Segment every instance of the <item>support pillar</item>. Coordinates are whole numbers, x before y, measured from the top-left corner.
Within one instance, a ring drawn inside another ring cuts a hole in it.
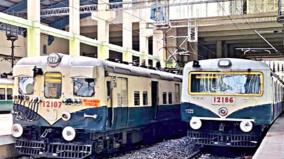
[[[229,46],[229,54],[230,58],[234,58],[236,56],[234,54],[235,50],[232,44],[230,45]]]
[[[28,20],[31,20],[33,23],[33,27],[27,29],[27,48],[28,48],[27,52],[27,56],[29,57],[40,56],[40,25],[39,27],[40,21],[40,1],[38,0],[28,0],[27,3],[27,8]]]
[[[216,46],[216,52],[217,58],[222,58],[223,53],[222,50],[223,50],[222,47],[222,41],[217,41]]]
[[[122,17],[123,25],[122,23],[123,28],[122,31],[123,37],[122,35],[123,43],[123,47],[127,49],[127,51],[125,52],[123,52],[123,61],[130,62],[132,62],[132,53],[130,52],[132,49],[132,28],[132,20],[133,18],[131,17],[132,11],[130,10],[126,10],[122,12]],[[129,7],[130,3],[131,5],[131,0],[123,0],[124,3],[129,3],[127,4],[123,4],[123,7]],[[140,56],[140,60],[141,62],[141,58]]]
[[[198,42],[190,42],[192,43],[188,43],[188,47],[187,47],[190,53],[189,60],[190,61],[198,60]]]
[[[147,26],[146,22],[140,22],[139,25],[139,51],[143,53],[144,57],[143,60],[145,60],[145,65],[148,66],[148,59],[147,55],[149,54],[148,51],[148,45],[147,30],[146,26]]]
[[[225,41],[223,46],[224,48],[224,56],[222,57],[227,58],[229,57],[228,50],[228,46],[229,46]]]
[[[165,43],[166,49],[165,47],[167,61],[166,62],[166,67],[173,68],[175,68],[178,64],[176,60],[177,60],[178,56],[178,55],[174,53],[177,51],[178,42],[177,44],[177,38],[168,38],[168,34],[169,35],[176,37],[177,35],[177,29],[175,28],[173,28],[169,30],[168,29],[167,33],[165,40],[167,40],[166,45]]]
[[[162,68],[166,67],[165,66],[165,59],[166,61],[164,46],[163,36],[163,32],[160,30],[155,30],[153,36],[153,54],[154,56],[158,56],[159,57],[159,61],[161,65]],[[154,66],[156,66],[155,63]]]
[[[80,41],[76,38],[79,34],[80,35],[80,1],[74,0],[69,0],[69,12],[70,10],[69,19],[69,33],[70,31],[73,35],[73,37],[70,41],[69,39],[69,54],[72,56],[80,56]]]
[[[72,56],[80,56],[80,41],[76,38],[79,34],[80,36],[80,1],[69,0],[69,12],[70,10],[69,19],[69,33],[70,31],[73,35],[73,38],[69,40],[69,54]]]
[[[108,6],[109,1],[107,0],[98,0],[98,12],[102,12],[97,15],[99,16],[97,19],[97,33],[98,41],[102,42],[100,43],[102,44],[98,46],[98,59],[108,59],[109,57],[109,50],[107,46],[107,45],[109,42],[109,25],[107,21],[108,17],[107,16],[106,11],[109,7]]]

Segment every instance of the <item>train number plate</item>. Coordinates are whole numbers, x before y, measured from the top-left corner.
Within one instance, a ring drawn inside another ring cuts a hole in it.
[[[212,105],[213,104],[234,104],[235,102],[235,98],[233,97],[226,97],[228,96],[224,97],[220,96],[215,96],[217,97],[213,97]]]
[[[56,109],[61,108],[62,102],[54,101],[44,101],[43,100],[42,107],[49,108],[55,108]]]

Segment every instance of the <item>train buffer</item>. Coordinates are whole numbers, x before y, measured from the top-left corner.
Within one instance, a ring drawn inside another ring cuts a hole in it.
[[[16,156],[17,155],[16,151],[14,147],[14,142],[15,142],[12,136],[11,135],[12,117],[12,115],[10,114],[0,114],[0,159],[5,158],[11,158]]]
[[[253,159],[280,159],[284,158],[284,114],[282,114],[273,124],[268,131],[266,135],[262,141],[261,144],[257,150],[253,157]]]

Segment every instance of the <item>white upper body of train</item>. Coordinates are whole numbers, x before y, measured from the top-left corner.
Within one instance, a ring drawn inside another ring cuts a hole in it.
[[[39,98],[41,102],[38,112],[38,114],[50,124],[58,123],[62,116],[65,112],[74,113],[90,108],[112,107],[117,108],[121,107],[126,108],[140,108],[141,106],[149,108],[154,104],[151,96],[151,84],[153,81],[158,83],[158,87],[157,98],[164,99],[165,95],[165,101],[158,99],[156,105],[171,105],[180,103],[180,90],[182,76],[157,70],[153,70],[140,67],[117,63],[109,61],[86,57],[74,57],[62,54],[53,53],[48,56],[24,58],[20,60],[14,68],[15,84],[15,95],[23,95],[32,98]],[[49,110],[56,110],[55,114]]]

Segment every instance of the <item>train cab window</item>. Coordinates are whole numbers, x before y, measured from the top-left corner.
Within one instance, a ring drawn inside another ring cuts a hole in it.
[[[232,94],[230,95],[242,94],[261,95],[263,88],[262,79],[263,81],[263,76],[261,73],[257,72],[252,72],[248,73],[244,72],[218,73],[220,72],[206,72],[198,73],[192,72],[190,75],[190,93],[195,94]]]
[[[163,104],[167,104],[167,93],[165,92],[163,92]]]
[[[148,95],[147,91],[144,91],[143,94],[143,105],[148,105]]]
[[[0,100],[5,100],[5,89],[4,88],[0,88]]]
[[[12,99],[13,92],[12,88],[7,88],[7,99],[11,99],[10,100]]]
[[[138,91],[134,91],[134,104],[135,106],[140,105],[140,92]]]
[[[172,104],[172,92],[169,92],[168,95],[168,101],[169,99],[168,103],[171,104]]]
[[[82,97],[90,97],[94,96],[95,92],[94,85],[95,87],[95,80],[91,78],[73,78],[73,89],[74,95]]]
[[[57,72],[47,72],[49,73],[45,73],[44,80],[44,94],[46,98],[50,98],[59,99],[61,97],[62,87],[62,74]]]
[[[34,93],[34,78],[30,77],[19,77],[18,88],[19,86],[19,94],[24,95],[30,95]]]

